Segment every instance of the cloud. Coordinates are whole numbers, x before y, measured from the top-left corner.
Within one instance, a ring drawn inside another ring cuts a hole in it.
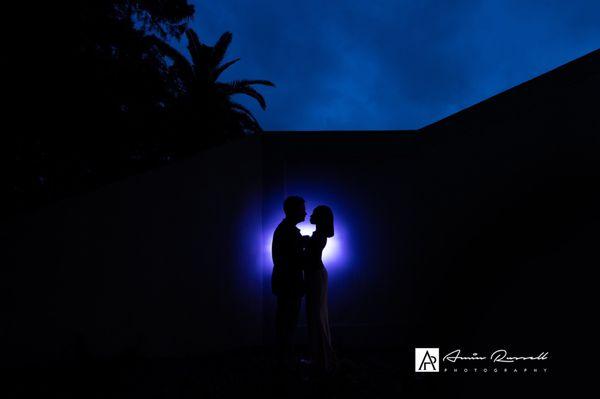
[[[442,1],[438,0],[404,1],[361,0],[349,1],[315,1],[222,0],[214,2],[196,1],[196,16],[192,24],[204,41],[214,42],[226,29],[235,33],[229,56],[243,58],[222,79],[263,78],[276,82],[277,88],[260,88],[269,102],[265,113],[246,99],[266,130],[355,129],[408,129],[421,127],[538,75],[597,48],[600,41],[600,3],[592,1],[522,1],[510,0],[482,1]]]

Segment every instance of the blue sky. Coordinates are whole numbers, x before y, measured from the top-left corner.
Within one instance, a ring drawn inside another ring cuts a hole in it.
[[[415,129],[424,126],[541,74],[600,47],[600,0],[490,0],[486,1],[380,0],[276,0],[192,0],[196,7],[196,15],[191,24],[203,41],[212,45],[223,31],[231,31],[234,36],[227,58],[242,57],[240,61],[221,77],[223,81],[244,78],[270,79],[277,88],[258,87],[267,99],[268,109],[264,112],[250,100],[239,101],[249,105],[265,130]]]

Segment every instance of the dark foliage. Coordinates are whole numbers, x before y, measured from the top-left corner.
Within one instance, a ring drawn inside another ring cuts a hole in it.
[[[266,109],[266,103],[262,95],[251,86],[256,85],[275,86],[272,82],[264,80],[239,80],[227,83],[218,82],[218,78],[228,67],[240,60],[238,59],[223,63],[227,49],[232,40],[232,34],[226,31],[212,47],[201,43],[196,33],[192,30],[187,30],[188,48],[191,61],[168,44],[156,37],[151,38],[157,49],[172,61],[166,73],[170,92],[168,108],[168,123],[171,129],[179,134],[176,150],[177,154],[184,154],[191,149],[200,148],[223,140],[241,137],[248,134],[261,132],[261,127],[249,110],[242,105],[232,100],[232,95],[245,94],[255,99],[263,109]]]
[[[239,81],[228,84],[216,82],[220,73],[235,62],[221,63],[231,39],[231,33],[224,34],[214,47],[203,45],[192,31],[187,32],[192,63],[167,44],[169,40],[181,38],[195,10],[188,0],[80,0],[74,18],[77,22],[63,41],[45,34],[50,28],[42,24],[26,43],[14,47],[22,53],[14,56],[20,63],[10,63],[8,70],[3,66],[2,80],[13,109],[4,109],[17,128],[12,130],[2,145],[9,172],[3,191],[12,206],[5,208],[7,214],[44,204],[71,194],[92,189],[108,182],[191,155],[205,147],[261,130],[250,111],[230,100],[231,95],[241,93],[255,97],[265,107],[264,98],[251,88],[252,84],[271,84],[265,81]],[[48,17],[51,27],[62,25],[61,19]],[[186,67],[193,75],[186,75]]]

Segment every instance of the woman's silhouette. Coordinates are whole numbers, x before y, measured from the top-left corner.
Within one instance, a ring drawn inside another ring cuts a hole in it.
[[[307,260],[305,268],[306,296],[306,309],[309,345],[309,349],[312,362],[317,369],[323,371],[332,371],[335,361],[334,354],[332,349],[328,313],[327,293],[328,289],[328,273],[322,261],[322,253],[328,238],[334,236],[333,213],[329,207],[321,205],[315,208],[309,222],[316,225],[316,230],[307,240],[306,246],[307,252]]]

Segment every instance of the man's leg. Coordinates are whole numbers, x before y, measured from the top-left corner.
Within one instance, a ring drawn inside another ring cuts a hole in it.
[[[277,300],[276,325],[278,360],[285,364],[290,364],[293,362],[294,348],[294,337],[297,326],[300,311],[301,299],[297,297],[292,297],[278,296]]]

